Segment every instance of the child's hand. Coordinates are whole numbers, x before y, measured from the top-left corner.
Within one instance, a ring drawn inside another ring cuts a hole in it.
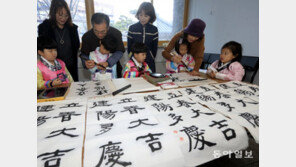
[[[86,59],[85,64],[88,69],[93,69],[91,68],[95,67],[95,63],[94,60],[87,60]]]
[[[52,82],[52,86],[56,86],[62,84],[61,80],[57,78],[58,79],[53,80]]]
[[[190,75],[195,76],[200,76],[199,72],[194,70],[190,71],[192,72],[188,72]]]
[[[182,58],[182,57],[178,55],[174,55],[176,56],[173,56],[171,60],[175,63],[180,64],[181,64]]]
[[[102,63],[98,63],[97,68],[101,70],[106,70],[106,66],[107,68],[108,66],[108,62],[100,62]],[[104,66],[105,68],[103,68]]]
[[[214,71],[212,71],[209,73],[208,74],[211,78],[215,78],[216,74]]]

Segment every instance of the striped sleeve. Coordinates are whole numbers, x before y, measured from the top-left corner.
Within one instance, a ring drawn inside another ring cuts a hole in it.
[[[123,77],[124,78],[134,78],[138,76],[139,74],[139,72],[137,71],[131,71],[131,67],[129,63],[127,63],[123,71],[124,72]]]

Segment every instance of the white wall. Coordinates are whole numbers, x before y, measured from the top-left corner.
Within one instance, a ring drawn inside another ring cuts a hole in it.
[[[259,57],[259,0],[190,0],[189,7],[189,16],[188,23],[194,18],[199,18],[206,22],[205,37],[205,52],[212,53],[220,53],[220,50],[223,44],[231,40],[234,40],[242,44],[243,48],[243,55],[250,56],[254,56]]]

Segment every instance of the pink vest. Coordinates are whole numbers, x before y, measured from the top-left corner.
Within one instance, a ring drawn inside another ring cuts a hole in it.
[[[46,81],[51,80],[55,78],[57,78],[58,74],[63,73],[65,75],[66,75],[65,64],[62,60],[58,59],[56,59],[60,64],[62,68],[60,70],[56,71],[52,71],[39,60],[37,63],[37,66],[41,72],[44,80]],[[69,81],[67,77],[66,80],[63,82],[61,83],[69,83]]]

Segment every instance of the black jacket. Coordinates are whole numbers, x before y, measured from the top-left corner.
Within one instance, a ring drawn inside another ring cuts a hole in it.
[[[79,27],[73,23],[73,26],[70,26],[66,24],[65,26],[68,28],[70,35],[72,49],[72,53],[71,58],[73,58],[73,62],[76,63],[72,66],[75,68],[71,70],[70,68],[68,69],[70,72],[74,80],[74,81],[78,81],[78,70],[77,55],[80,45],[79,37],[77,28]],[[42,23],[38,25],[38,36],[44,35],[50,37],[56,41],[57,42],[55,38],[54,29],[53,25],[50,20],[47,19],[42,22]]]

